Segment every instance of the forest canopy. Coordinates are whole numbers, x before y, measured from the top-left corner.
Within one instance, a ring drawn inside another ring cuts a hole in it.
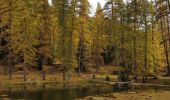
[[[59,64],[62,69],[64,80],[69,79],[70,75],[75,70],[79,75],[84,72],[87,72],[89,68],[94,68],[97,74],[99,67],[109,65],[118,68],[119,81],[128,81],[131,74],[137,82],[138,76],[142,76],[144,83],[149,75],[156,75],[164,73],[166,75],[170,75],[169,53],[170,49],[170,38],[169,19],[170,5],[169,0],[107,0],[103,8],[100,3],[97,4],[97,8],[94,16],[90,16],[90,4],[88,0],[52,0],[50,4],[48,0],[0,0],[0,67],[12,78],[12,72],[19,67],[23,70],[32,70],[46,72],[46,66],[55,64]]]

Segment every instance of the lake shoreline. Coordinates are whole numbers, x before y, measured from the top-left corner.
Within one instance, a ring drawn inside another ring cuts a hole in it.
[[[54,84],[59,84],[74,83],[88,83],[88,82],[90,78],[87,78],[91,76],[88,75],[84,75],[84,74],[80,76],[75,75],[71,75],[73,76],[69,79],[71,80],[65,81],[63,81],[62,77],[59,76],[61,76],[60,73],[51,75],[52,74],[46,75],[46,80],[42,80],[41,77],[41,75],[36,73],[36,75],[34,72],[33,74],[27,75],[27,79],[25,82],[23,79],[23,75],[13,75],[13,77],[10,81],[8,78],[8,76],[4,75],[0,75],[0,86],[9,86],[24,85],[39,85]]]
[[[135,91],[124,93],[126,92],[118,93],[114,93],[104,94],[93,96],[89,96],[84,98],[78,99],[76,100],[169,100],[170,96],[169,93],[170,95],[170,91],[165,91],[161,90],[159,91],[151,91],[137,92],[133,92]]]
[[[39,92],[35,89],[45,90],[46,89],[51,89],[53,90],[57,85],[57,89],[62,90],[70,90],[71,87],[76,88],[75,90],[77,94],[81,93],[80,90],[82,90],[83,86],[87,87],[90,86],[93,91],[91,93],[99,91],[104,91],[108,89],[110,89],[110,91],[97,93],[92,95],[89,95],[88,93],[89,93],[86,89],[83,91],[86,91],[87,95],[78,99],[76,98],[78,100],[121,100],[168,100],[170,99],[166,99],[169,95],[167,94],[170,94],[170,86],[168,85],[164,85],[147,83],[143,83],[123,82],[113,82],[105,81],[103,78],[101,79],[97,77],[97,79],[88,78],[84,79],[81,79],[85,76],[79,76],[82,78],[71,81],[73,82],[59,80],[53,81],[47,81],[49,80],[44,81],[40,81],[20,82],[12,82],[12,81],[5,84],[4,85],[0,84],[0,91],[2,88],[2,93],[1,95],[5,94],[4,93],[4,91],[8,91],[10,90],[11,92],[22,91],[30,91]],[[158,99],[160,98],[156,95],[159,95],[161,99]],[[7,96],[11,97],[10,95]],[[166,98],[162,97],[165,96]],[[156,86],[156,91],[155,89]],[[101,87],[102,85],[102,89]]]
[[[102,84],[117,85],[121,85],[138,86],[151,86],[166,87],[170,87],[170,85],[166,84],[158,83],[147,82],[149,83],[135,82],[131,81],[125,82],[118,82],[117,80],[117,76],[115,75],[110,75],[110,79],[111,79],[110,81],[106,81],[105,79],[105,75],[99,75],[101,74],[96,75],[96,79],[92,79],[91,75],[93,74],[83,74],[79,76],[75,74],[71,76],[70,80],[66,81],[64,81],[63,82],[62,77],[57,77],[61,75],[60,74],[48,75],[47,74],[46,79],[44,82],[41,78],[39,74],[35,74],[33,75],[28,75],[27,77],[27,81],[24,82],[23,77],[23,75],[13,75],[13,79],[11,80],[8,79],[8,76],[4,75],[0,75],[0,82],[1,80],[0,86],[7,86],[24,85],[37,85],[60,84],[67,84],[71,83],[69,84],[76,83],[74,84],[83,83],[91,83]],[[170,77],[166,77],[165,81],[166,80],[170,81]],[[160,81],[164,79],[162,78],[158,79],[156,79],[156,81]]]

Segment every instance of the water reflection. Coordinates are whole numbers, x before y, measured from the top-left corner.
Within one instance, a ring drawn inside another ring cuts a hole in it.
[[[73,100],[79,98],[83,98],[81,97],[96,95],[110,93],[116,92],[129,91],[133,91],[139,88],[126,86],[111,85],[107,85],[91,84],[85,84],[87,85],[81,84],[77,85],[71,84],[59,84],[57,85],[50,85],[32,86],[20,86],[13,88],[0,88],[0,98],[12,98],[12,100],[22,99],[23,100]]]
[[[0,88],[0,98],[9,98],[16,99],[33,100],[74,100],[74,99],[83,97],[88,96],[100,94],[105,93],[110,93],[115,91],[111,85],[110,86],[106,85],[101,85],[91,84],[83,85],[63,84],[59,84],[57,85],[51,85],[33,86],[21,86],[13,88]]]

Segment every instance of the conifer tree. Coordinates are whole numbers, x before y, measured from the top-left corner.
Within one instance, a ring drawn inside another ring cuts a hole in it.
[[[97,5],[96,14],[95,12],[95,17],[94,17],[95,19],[93,25],[95,25],[93,29],[94,30],[92,44],[93,49],[92,47],[93,64],[96,69],[97,72],[97,68],[98,70],[100,64],[102,64],[102,59],[101,54],[102,48],[101,43],[102,45],[102,36],[103,32],[102,23],[104,20],[104,14],[100,3],[98,3]]]
[[[81,0],[77,3],[79,3],[79,8],[80,6],[79,11],[79,24],[78,22],[80,29],[78,32],[79,32],[79,36],[78,49],[77,55],[78,63],[78,74],[79,76],[81,71],[85,71],[86,69],[86,65],[87,64],[86,60],[87,62],[86,58],[86,54],[85,54],[87,49],[86,40],[87,42],[86,37],[88,34],[88,25],[87,21],[88,23],[88,19],[89,15],[88,17],[89,11],[89,4],[88,0]]]

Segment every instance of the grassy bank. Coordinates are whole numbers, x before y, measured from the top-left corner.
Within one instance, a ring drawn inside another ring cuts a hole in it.
[[[170,91],[165,91],[163,90],[159,91],[147,90],[149,91],[137,92],[129,92],[125,93],[125,92],[120,93],[116,93],[104,94],[95,96],[91,96],[80,99],[77,100],[169,100],[170,96],[169,93],[170,95]]]
[[[33,84],[42,84],[59,83],[79,83],[88,82],[92,79],[92,75],[97,72],[95,68],[87,68],[87,72],[83,73],[82,72],[80,76],[77,75],[77,72],[73,71],[71,74],[70,79],[69,81],[63,81],[63,73],[61,71],[57,70],[54,72],[50,74],[48,73],[46,73],[46,80],[44,81],[42,81],[42,73],[37,71],[36,71],[31,72],[30,70],[28,75],[26,75],[26,77],[27,79],[25,83],[24,81],[24,77],[23,72],[21,73],[22,72],[17,72],[13,73],[12,80],[9,80],[7,75],[1,74],[0,75],[0,85],[16,85]],[[101,80],[105,80],[107,75],[109,75],[111,81],[117,81],[117,75],[110,75],[114,73],[112,72],[117,72],[117,70],[114,66],[114,69],[113,66],[108,66],[106,67],[101,67],[98,69],[99,73],[98,74],[94,74],[96,75],[96,79]],[[2,74],[2,70],[0,70],[0,71]]]
[[[32,73],[26,76],[27,78],[27,79],[24,83],[23,75],[13,75],[13,77],[10,81],[8,78],[8,76],[4,75],[0,75],[0,84],[1,86],[8,85],[19,85],[32,84],[30,85],[35,84],[46,84],[61,83],[69,83],[69,82],[73,83],[77,83],[84,82],[88,81],[88,77],[87,79],[84,75],[79,76],[79,77],[76,75],[72,75],[70,79],[71,80],[65,81],[63,81],[62,76],[60,73],[56,74],[48,74],[46,75],[46,79],[44,82],[41,78],[41,75],[37,73]]]
[[[48,74],[46,74],[46,79],[47,80],[43,81],[40,73],[28,73],[30,74],[26,76],[26,82],[24,82],[24,78],[23,78],[24,76],[22,75],[14,74],[12,80],[9,80],[7,75],[0,75],[0,86],[17,85],[32,85],[49,84],[66,83],[87,83],[92,81],[92,75],[94,75],[90,73],[86,74],[88,73],[83,73],[79,76],[75,73],[71,74],[70,79],[71,80],[63,81],[62,73]],[[96,74],[96,79],[99,80],[105,81],[106,75],[102,74]],[[116,81],[117,77],[118,76],[112,75],[109,76],[111,81]]]

